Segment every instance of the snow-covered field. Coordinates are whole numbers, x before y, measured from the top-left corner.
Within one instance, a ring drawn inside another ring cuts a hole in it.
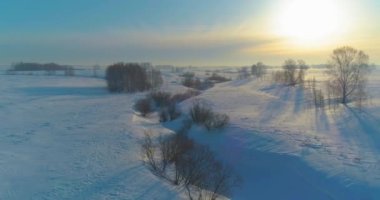
[[[139,141],[143,128],[138,118],[134,117],[131,105],[137,96],[129,95],[109,95],[105,88],[105,81],[100,79],[50,76],[11,76],[1,75],[0,80],[0,181],[0,199],[135,199],[177,199],[177,192],[168,185],[154,177],[141,163]]]
[[[142,164],[139,143],[145,129],[151,129],[161,132],[170,132],[154,119],[143,119],[134,114],[132,108],[133,102],[144,94],[108,94],[104,80],[97,78],[52,76],[0,75],[0,199],[179,199],[184,197],[179,190],[152,175]],[[218,84],[197,97],[206,100],[219,112],[227,113],[231,119],[231,125],[222,131],[208,132],[198,127],[192,127],[191,136],[200,142],[210,145],[220,158],[228,162],[243,179],[242,186],[234,190],[232,199],[358,199],[373,200],[380,199],[380,70],[375,70],[371,75],[369,87],[371,99],[363,111],[342,106],[335,110],[310,108],[307,98],[309,91],[298,87],[289,88],[274,84],[269,80],[239,80]],[[184,91],[183,87],[176,85],[180,81],[176,75],[165,72],[165,78],[169,79],[163,87],[167,90]],[[180,105],[185,112],[193,99],[189,99]],[[323,76],[318,70],[311,70],[309,76]],[[165,125],[165,127],[175,127],[176,121]]]
[[[237,80],[220,84],[202,94],[198,98],[205,99],[219,112],[227,113],[231,118],[231,126],[221,133],[198,134],[199,130],[193,131],[193,136],[199,140],[214,147],[230,163],[235,166],[236,170],[246,180],[242,188],[238,189],[235,193],[237,199],[247,199],[247,197],[262,199],[380,199],[380,74],[380,69],[372,72],[368,87],[371,98],[362,111],[356,109],[354,104],[347,107],[341,106],[336,109],[314,109],[310,104],[310,91],[301,87],[286,87],[272,83],[271,79],[263,80]],[[324,74],[319,70],[312,70],[310,76],[322,80]]]

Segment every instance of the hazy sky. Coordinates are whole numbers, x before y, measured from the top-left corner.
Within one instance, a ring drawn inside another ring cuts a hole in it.
[[[175,0],[12,0],[0,0],[0,64],[8,64],[19,61],[50,62],[91,65],[96,64],[108,64],[119,61],[132,62],[151,62],[155,64],[192,65],[249,65],[258,61],[273,65],[281,64],[285,58],[302,58],[309,64],[325,63],[332,49],[344,45],[350,45],[369,53],[372,62],[380,63],[380,0],[374,0]]]

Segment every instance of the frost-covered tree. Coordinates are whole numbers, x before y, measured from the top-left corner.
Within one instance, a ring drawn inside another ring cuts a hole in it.
[[[297,63],[296,61],[292,59],[289,59],[285,61],[282,67],[283,67],[284,73],[284,79],[287,84],[292,85],[296,85],[297,82],[296,71],[298,67],[297,68]]]
[[[351,99],[357,97],[363,93],[363,89],[366,84],[366,77],[370,69],[369,64],[369,56],[362,51],[353,48],[348,46],[344,46],[334,50],[329,61],[328,67],[329,67],[328,73],[330,77],[330,85],[342,104],[348,103]]]
[[[309,67],[308,66],[304,60],[299,60],[297,61],[298,65],[298,71],[299,69],[298,73],[297,82],[301,84],[304,83],[304,82],[306,71]]]
[[[302,84],[304,81],[305,74],[308,67],[304,60],[299,60],[298,61],[291,59],[287,59],[282,66],[283,70],[282,72],[277,74],[276,78],[282,81],[286,84],[292,86],[296,85],[297,84]]]
[[[262,62],[258,62],[257,64],[252,65],[251,70],[252,75],[258,78],[261,78],[264,74],[265,76],[266,71],[266,67]]]

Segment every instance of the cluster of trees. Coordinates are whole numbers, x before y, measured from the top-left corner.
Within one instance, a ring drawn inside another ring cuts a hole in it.
[[[304,83],[306,70],[309,68],[307,64],[302,60],[294,61],[296,60],[291,59],[287,59],[282,66],[283,71],[280,71],[274,72],[272,79],[277,82],[283,83],[289,86],[294,86],[298,84],[302,84]]]
[[[371,68],[369,64],[369,56],[362,51],[346,46],[345,47],[341,47],[334,50],[329,60],[327,73],[328,79],[326,86],[326,90],[324,91],[316,86],[316,82],[315,78],[308,83],[311,90],[315,107],[324,107],[327,102],[329,108],[332,104],[335,108],[338,103],[345,104],[352,102],[356,103],[357,107],[361,108],[367,97],[366,90],[367,76]]]
[[[240,80],[248,78],[252,75],[252,76],[256,78],[260,78],[264,77],[264,76],[267,72],[267,66],[261,62],[257,62],[259,63],[253,64],[250,68],[250,72],[248,67],[243,67],[238,70],[238,74],[237,79]]]
[[[126,93],[134,92],[138,92],[148,90],[157,87],[161,85],[163,81],[162,79],[161,72],[152,68],[147,68],[137,63],[117,63],[108,67],[106,71],[106,77],[108,88],[110,92],[128,92]]]
[[[161,122],[171,121],[177,119],[181,114],[180,110],[177,107],[178,103],[195,96],[200,94],[198,91],[188,90],[187,92],[175,94],[174,95],[168,92],[160,91],[153,91],[144,98],[137,100],[134,105],[134,109],[139,112],[141,116],[146,117],[150,113],[158,111]],[[209,105],[202,101],[198,100],[193,103],[194,104],[190,107],[189,114],[192,123],[204,126],[207,130],[211,130],[223,128],[229,123],[229,119],[228,115],[215,112]]]
[[[251,73],[254,77],[258,78],[262,78],[266,73],[267,66],[262,63],[263,62],[258,62],[258,63],[251,66]]]
[[[215,158],[215,154],[206,146],[195,142],[187,136],[188,125],[184,125],[176,134],[165,137],[160,136],[158,143],[153,141],[152,137],[152,133],[146,133],[142,145],[142,151],[145,158],[145,163],[152,173],[159,177],[164,179],[175,185],[182,186],[187,190],[189,200],[195,198],[201,200],[205,199],[214,200],[218,198],[220,194],[229,195],[231,192],[232,187],[237,186],[239,179],[233,172],[231,168]]]
[[[20,63],[16,63],[12,64],[11,69],[7,72],[10,74],[15,71],[45,71],[47,75],[52,75],[56,74],[57,71],[63,71],[65,76],[74,76],[74,69],[72,66],[66,65],[61,65],[54,63],[43,63],[45,64],[37,63],[30,63],[18,62]]]
[[[155,111],[159,112],[160,121],[162,122],[171,121],[179,117],[182,113],[177,108],[177,104],[187,99],[200,94],[200,92],[193,90],[189,90],[183,93],[171,94],[170,92],[158,91],[153,91],[144,98],[140,99],[135,103],[134,107],[139,113],[140,111],[141,116],[146,117],[150,113]]]
[[[63,71],[70,66],[65,65],[61,65],[54,63],[48,63],[44,64],[38,63],[28,63],[20,62],[18,63],[14,63],[11,68],[12,70],[17,71],[51,71],[49,70],[56,71]]]
[[[212,81],[208,80],[209,79],[202,80],[199,78],[197,76],[196,78],[194,73],[187,72],[181,76],[183,77],[182,84],[183,85],[187,87],[199,90],[204,90],[209,88],[213,86],[213,85]]]
[[[227,78],[218,74],[219,73],[214,72],[211,76],[207,78],[210,82],[215,83],[220,83],[229,81],[231,80]]]

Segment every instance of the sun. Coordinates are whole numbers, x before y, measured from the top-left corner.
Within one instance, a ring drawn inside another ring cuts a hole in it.
[[[274,25],[275,33],[283,37],[286,37],[296,42],[305,44],[322,42],[330,39],[331,37],[336,36],[343,32],[345,28],[344,22],[344,18],[340,4],[338,4],[337,0],[287,0],[278,10]]]

